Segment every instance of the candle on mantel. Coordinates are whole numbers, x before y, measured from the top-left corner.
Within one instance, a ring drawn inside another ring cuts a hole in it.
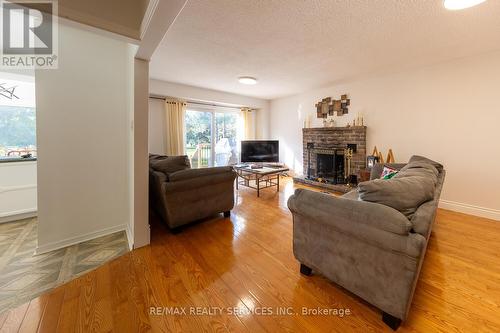
[[[364,119],[362,114],[357,114],[355,119],[354,122],[354,126],[364,126]]]
[[[311,126],[311,115],[309,114],[305,116],[304,123],[304,128],[310,128]]]

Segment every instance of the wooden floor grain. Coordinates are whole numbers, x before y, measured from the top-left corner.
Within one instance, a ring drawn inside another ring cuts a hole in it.
[[[170,233],[160,224],[152,223],[152,245],[131,252],[18,308],[0,315],[0,332],[213,332],[391,332],[382,324],[380,311],[317,274],[310,277],[301,276],[292,253],[292,224],[286,201],[295,188],[290,179],[284,179],[284,185],[279,193],[269,189],[262,191],[260,199],[251,189],[239,188],[237,205],[230,218],[217,217],[190,227],[176,235]],[[403,332],[500,332],[500,222],[439,210],[408,320],[397,330]],[[349,309],[352,314],[341,317],[332,315],[300,315],[303,307],[311,309]],[[153,315],[151,307],[160,307],[165,311],[170,309],[174,314]],[[202,311],[213,310],[209,315]],[[188,312],[201,311],[199,315]]]

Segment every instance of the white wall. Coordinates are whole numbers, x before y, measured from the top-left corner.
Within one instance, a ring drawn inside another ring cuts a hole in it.
[[[148,118],[149,76],[149,61],[138,59],[134,59],[134,83],[135,81],[134,98],[134,232],[134,248],[138,248],[146,245],[150,243],[149,206],[149,166],[148,143]]]
[[[0,223],[7,222],[29,217],[36,216],[37,206],[37,161],[22,162],[0,163]]]
[[[59,70],[37,70],[36,77],[38,164],[38,252],[42,252],[124,229],[130,220],[129,201],[129,172],[130,114],[130,86],[127,82],[132,57],[127,43],[60,24],[59,33]]]
[[[152,96],[173,97],[181,99],[220,104],[237,107],[249,107],[257,109],[255,116],[256,139],[267,139],[269,136],[269,101],[267,100],[207,89],[180,84],[151,79],[150,82],[150,93]],[[150,99],[150,116],[149,120],[150,152],[160,153],[164,152],[163,141],[163,137],[165,129],[164,120],[164,115],[162,101],[158,100]]]
[[[134,175],[135,171],[134,164],[134,120],[135,104],[134,106],[135,98],[135,61],[129,61],[127,66],[126,77],[128,99],[127,106],[127,121],[129,125],[128,132],[128,141],[127,172],[129,181],[128,182],[128,201],[129,217],[128,224],[126,227],[127,238],[129,243],[129,248],[133,250],[134,242],[134,202],[135,198],[134,185]],[[128,53],[128,59],[132,59],[137,52],[138,46],[129,44],[127,49]]]
[[[368,127],[367,142],[369,152],[376,146],[386,154],[389,148],[393,149],[397,161],[405,163],[412,154],[420,154],[443,163],[448,172],[442,197],[442,207],[491,218],[500,219],[500,158],[498,146],[500,139],[500,99],[498,94],[500,85],[500,51],[395,74],[366,78],[339,84],[272,101],[270,113],[272,139],[279,139],[282,159],[298,173],[302,173],[302,137],[301,130],[305,118],[309,113],[314,120],[314,127],[321,126],[321,120],[315,117],[315,104],[324,97],[339,98],[341,94],[348,93],[351,99],[349,115],[338,118],[338,125],[344,125],[358,113],[363,114]]]

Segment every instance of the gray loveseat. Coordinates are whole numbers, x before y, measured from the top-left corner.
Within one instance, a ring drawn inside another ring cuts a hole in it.
[[[236,174],[232,167],[218,167],[198,169],[191,169],[188,156],[172,156],[150,155],[149,167],[150,199],[150,206],[174,232],[180,231],[179,227],[223,212],[225,217],[229,217],[230,211],[234,206],[234,182]]]
[[[301,273],[308,275],[314,270],[377,307],[383,311],[382,320],[395,330],[407,317],[431,232],[445,176],[445,172],[440,164],[419,156],[413,156],[407,164],[393,164],[377,165],[373,168],[370,182],[360,183],[357,190],[347,193],[342,198],[298,188],[288,201],[288,206],[293,215],[293,247],[294,255],[301,265]],[[400,170],[396,176],[388,181],[379,179],[384,165]]]

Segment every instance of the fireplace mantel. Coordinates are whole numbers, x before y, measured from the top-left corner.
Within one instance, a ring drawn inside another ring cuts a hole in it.
[[[318,132],[343,131],[359,131],[366,132],[367,127],[365,126],[353,126],[349,127],[325,127],[307,128],[303,128],[303,133],[308,132],[315,132],[320,131]]]

